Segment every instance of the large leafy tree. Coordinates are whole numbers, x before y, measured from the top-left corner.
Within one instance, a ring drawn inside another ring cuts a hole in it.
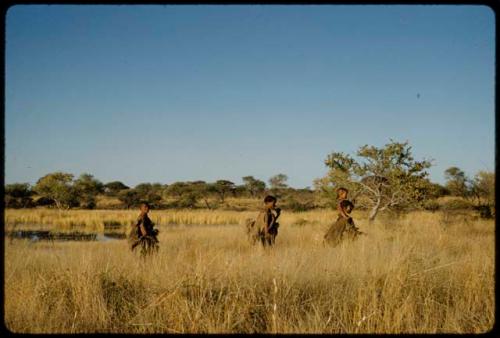
[[[93,175],[87,173],[83,173],[74,183],[74,188],[77,192],[79,201],[81,206],[92,209],[96,206],[96,201],[97,195],[104,192],[104,187],[103,183],[96,179],[95,179]]]
[[[137,193],[140,199],[149,203],[154,207],[158,207],[161,201],[162,197],[163,186],[159,183],[141,183],[135,186],[133,190]]]
[[[464,171],[457,167],[451,167],[446,169],[444,173],[446,181],[445,186],[450,192],[454,196],[464,197],[465,198],[469,196],[470,190],[468,186],[469,180]]]
[[[249,192],[252,197],[255,197],[264,192],[266,188],[266,186],[265,182],[254,178],[253,176],[246,176],[242,178],[244,185],[244,186],[248,192]]]
[[[224,203],[226,197],[228,193],[232,192],[236,187],[234,183],[230,181],[226,180],[217,180],[213,185],[213,190],[216,192],[219,197],[221,202]]]
[[[167,186],[164,192],[168,196],[174,197],[177,198],[181,198],[184,193],[188,190],[188,186],[190,186],[185,182],[176,182]]]
[[[269,177],[269,184],[271,189],[273,190],[277,190],[284,189],[288,187],[287,184],[288,176],[284,174],[278,174],[274,176],[273,175],[270,179]]]
[[[194,181],[192,182],[188,182],[188,196],[193,200],[202,199],[208,209],[212,209],[214,207],[209,202],[209,197],[217,193],[216,187],[214,183],[207,183],[204,181]]]
[[[269,178],[268,183],[269,183],[270,191],[272,194],[279,198],[285,198],[290,189],[287,184],[288,176],[284,174],[280,173]]]
[[[357,159],[341,152],[332,152],[325,161],[325,165],[329,168],[327,175],[315,182],[317,188],[332,199],[338,187],[345,187],[351,191],[351,198],[359,197],[360,204],[370,209],[369,220],[373,221],[380,211],[423,201],[429,189],[429,181],[425,178],[428,174],[426,170],[431,166],[431,162],[427,160],[418,161],[414,159],[408,142],[399,143],[392,140],[381,148],[367,145],[360,147],[356,154]]]
[[[491,206],[495,206],[495,173],[486,171],[479,171],[475,176],[472,182],[472,191],[475,197],[478,199],[479,205],[485,204]]]
[[[20,208],[31,207],[33,204],[32,196],[33,192],[29,183],[12,183],[14,184],[9,184],[5,186],[5,206],[7,207]]]
[[[138,192],[134,189],[124,189],[126,190],[121,190],[118,194],[118,198],[126,207],[128,209],[132,207],[138,206],[141,201],[142,201],[140,193]]]
[[[212,207],[209,202],[209,196],[216,192],[213,185],[200,180],[198,181],[180,182],[176,182],[169,185],[165,191],[165,193],[168,197],[172,197],[175,199],[174,206],[181,208],[195,208],[199,199],[202,199],[207,207],[207,208],[211,209]]]
[[[121,191],[127,189],[129,189],[130,188],[120,181],[111,181],[113,182],[106,183],[104,186],[104,192],[109,195],[111,196],[115,196],[116,195]]]
[[[73,175],[69,173],[59,172],[49,173],[38,180],[34,188],[34,189],[40,196],[54,201],[57,207],[61,209],[68,209],[78,205],[78,192],[73,185]]]

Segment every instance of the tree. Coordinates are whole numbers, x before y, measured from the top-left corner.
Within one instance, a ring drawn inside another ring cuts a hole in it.
[[[134,188],[135,191],[144,196],[145,196],[154,190],[151,183],[141,183],[137,185]]]
[[[165,188],[165,186],[160,183],[153,183],[152,182],[150,191],[160,196]]]
[[[191,182],[177,182],[173,183],[166,188],[165,193],[168,196],[174,197],[176,200],[174,206],[178,208],[195,208],[199,199],[203,199],[208,209],[212,209],[208,201],[208,197],[214,192],[212,185],[208,184],[204,181],[193,181]]]
[[[294,211],[304,211],[313,209],[315,207],[314,198],[315,193],[308,187],[302,189],[298,189],[288,188],[281,198],[280,201],[280,205],[284,208]]]
[[[248,191],[245,185],[235,185],[233,189],[231,191],[233,197],[238,198],[242,197],[247,196]]]
[[[269,180],[269,184],[272,190],[279,190],[287,188],[287,184],[286,183],[288,179],[288,176],[284,174],[278,174],[274,176],[272,176]]]
[[[329,168],[328,174],[323,178],[315,181],[316,187],[331,198],[335,195],[336,189],[342,186],[350,190],[353,199],[359,197],[361,205],[370,209],[369,220],[373,221],[378,213],[383,210],[395,208],[423,201],[429,188],[429,182],[425,179],[428,174],[425,170],[431,166],[431,162],[427,160],[417,161],[413,158],[410,147],[408,142],[399,143],[392,140],[382,148],[366,145],[360,147],[356,154],[358,159],[353,158],[347,154],[340,152],[332,152],[325,161],[325,165]]]
[[[188,188],[188,184],[184,182],[177,182],[170,184],[165,190],[165,191],[167,195],[179,198],[182,197],[183,193],[185,193]]]
[[[138,192],[134,189],[125,189],[127,190],[123,190],[118,193],[118,198],[126,207],[128,209],[132,207],[137,206],[139,205],[141,201],[141,197],[139,192]]]
[[[93,209],[96,205],[96,199],[97,195],[104,192],[104,187],[103,183],[93,177],[93,175],[87,173],[83,173],[74,183],[74,188],[78,194],[78,198],[80,205],[86,208]]]
[[[259,194],[263,193],[265,190],[266,186],[265,182],[254,178],[253,176],[246,176],[242,178],[245,187],[252,197],[256,197]]]
[[[214,208],[210,205],[209,201],[209,197],[217,192],[215,185],[216,184],[207,183],[204,181],[196,181],[192,182],[188,182],[188,185],[191,196],[192,194],[196,199],[202,199],[208,209]]]
[[[127,189],[129,189],[130,188],[123,183],[119,181],[113,181],[104,185],[104,192],[109,195],[111,196],[115,196],[121,191]]]
[[[142,183],[135,186],[134,190],[138,195],[140,199],[149,203],[154,207],[158,207],[162,198],[161,196],[163,187],[160,183],[153,183],[155,184],[147,183]]]
[[[12,183],[14,184],[9,184],[5,186],[5,207],[12,208],[24,208],[33,206],[33,200],[32,198],[33,192],[29,183]]]
[[[495,172],[479,171],[475,176],[472,182],[472,191],[478,201],[479,205],[485,204],[489,206],[495,206]],[[482,203],[483,200],[486,203]]]
[[[221,202],[224,203],[225,198],[227,194],[235,189],[235,185],[233,182],[226,180],[217,180],[213,186],[213,190],[217,193],[219,197]]]
[[[468,197],[469,193],[468,184],[469,180],[463,171],[457,167],[451,167],[446,169],[444,173],[446,181],[445,186],[450,192],[452,196],[457,196],[465,198]]]
[[[78,193],[72,184],[73,182],[73,174],[61,172],[56,172],[54,173],[49,173],[38,180],[34,188],[35,191],[42,197],[48,198],[53,200],[59,209],[63,208],[68,209],[78,205]]]
[[[429,192],[429,197],[433,199],[434,199],[445,196],[450,194],[450,191],[444,186],[440,184],[432,182],[429,182],[430,187]]]

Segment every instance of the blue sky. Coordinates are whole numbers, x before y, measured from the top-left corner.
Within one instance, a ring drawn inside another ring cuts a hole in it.
[[[494,13],[485,6],[144,6],[95,6],[27,5],[11,7],[7,14],[6,37],[5,183],[20,182],[35,183],[38,178],[52,171],[65,171],[78,175],[87,171],[103,182],[118,180],[132,186],[142,182],[170,183],[175,181],[228,179],[240,184],[242,176],[251,175],[264,180],[278,173],[288,174],[290,186],[305,187],[327,172],[323,161],[332,150],[353,153],[364,144],[382,146],[391,139],[410,142],[416,158],[433,158],[435,164],[429,171],[431,180],[442,183],[444,169],[456,165],[472,176],[479,170],[494,170]]]

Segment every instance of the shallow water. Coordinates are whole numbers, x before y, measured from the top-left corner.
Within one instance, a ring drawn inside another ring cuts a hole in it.
[[[68,232],[57,232],[45,230],[18,230],[6,232],[6,236],[11,239],[28,239],[33,242],[42,241],[103,241],[103,242],[112,240],[125,239],[126,235],[122,233],[111,232],[99,233]]]

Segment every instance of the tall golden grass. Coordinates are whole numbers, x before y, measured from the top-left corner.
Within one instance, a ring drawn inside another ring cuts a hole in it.
[[[17,226],[25,226],[38,227],[46,229],[65,229],[82,228],[89,231],[103,231],[105,223],[115,222],[125,226],[130,225],[138,217],[138,210],[68,210],[46,209],[6,209],[5,214],[5,222],[9,228]],[[246,218],[255,217],[256,211],[238,211],[198,209],[196,210],[159,210],[150,212],[150,217],[158,226],[169,225],[226,225],[243,224]],[[283,213],[279,221],[287,224],[302,223],[327,223],[336,217],[336,212],[329,210],[315,210],[305,212]],[[360,215],[363,213],[359,212],[353,215]]]
[[[121,332],[128,333],[232,333],[236,332],[299,333],[478,333],[490,330],[494,322],[494,222],[477,219],[469,215],[417,212],[398,217],[381,217],[370,225],[363,214],[357,214],[357,225],[369,235],[335,248],[322,246],[321,239],[335,213],[320,211],[283,215],[276,246],[269,250],[250,246],[243,235],[243,225],[213,226],[208,224],[235,224],[255,213],[237,213],[209,214],[201,212],[154,212],[150,215],[159,224],[161,248],[157,256],[145,261],[129,252],[125,241],[56,243],[33,243],[19,240],[5,241],[5,322],[10,331],[28,333]],[[129,222],[136,212],[75,212],[65,214],[70,219],[96,224],[102,217]],[[42,221],[52,225],[57,219],[52,212],[44,211],[20,212],[7,210],[6,219],[12,221]],[[200,224],[183,228],[168,224]]]

